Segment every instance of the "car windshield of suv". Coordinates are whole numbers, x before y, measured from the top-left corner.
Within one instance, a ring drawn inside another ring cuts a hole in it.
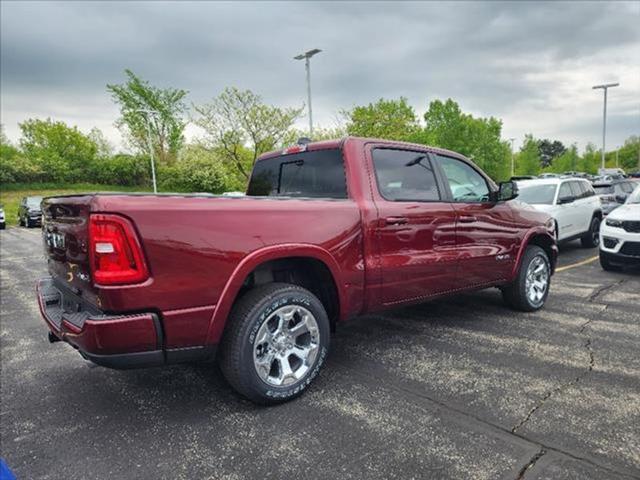
[[[26,201],[27,206],[32,207],[39,207],[42,200],[42,197],[28,197]]]
[[[337,149],[312,151],[279,156],[257,161],[248,186],[247,195],[252,196],[282,196],[345,199],[347,195],[345,173],[341,151]]]
[[[637,186],[634,191],[630,194],[625,203],[628,204],[640,204],[640,186]]]
[[[545,204],[549,205],[553,204],[557,185],[553,184],[539,185],[530,185],[519,183],[518,200],[530,204]]]

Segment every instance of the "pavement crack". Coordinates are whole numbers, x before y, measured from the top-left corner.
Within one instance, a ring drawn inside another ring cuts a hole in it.
[[[607,285],[599,286],[588,298],[588,302],[592,303],[597,301],[599,296],[613,288],[620,285],[626,281],[626,279],[622,279],[618,281]]]
[[[587,368],[581,373],[571,380],[555,388],[550,390],[529,410],[524,418],[511,429],[511,433],[515,433],[527,423],[536,412],[538,410],[544,405],[547,400],[553,396],[561,393],[577,384],[589,374],[593,371],[595,364],[595,356],[591,344],[592,340],[589,336],[581,346],[587,350],[588,359]],[[595,319],[589,319],[581,324],[579,330],[579,334],[583,335],[585,331],[594,320]],[[618,284],[623,282],[617,282]]]
[[[529,461],[528,463],[524,465],[518,473],[516,480],[523,480],[525,477],[527,471],[534,467],[537,461],[546,454],[546,450],[542,447]]]

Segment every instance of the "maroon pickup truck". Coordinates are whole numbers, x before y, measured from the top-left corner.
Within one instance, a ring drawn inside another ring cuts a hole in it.
[[[255,164],[245,197],[223,197],[210,195],[90,194],[47,198],[43,202],[43,237],[50,276],[38,282],[38,301],[52,341],[64,340],[92,362],[112,368],[143,367],[217,358],[229,383],[244,396],[261,404],[288,400],[303,392],[317,374],[328,354],[331,332],[338,323],[363,313],[424,301],[452,293],[498,286],[507,304],[518,310],[535,311],[544,305],[557,258],[553,219],[515,200],[518,188],[509,181],[498,186],[468,159],[453,152],[411,144],[349,137],[341,140],[302,144],[263,155]]]

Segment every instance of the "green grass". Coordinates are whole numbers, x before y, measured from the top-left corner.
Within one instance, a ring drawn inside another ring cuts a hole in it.
[[[18,209],[21,199],[26,196],[41,196],[43,197],[64,194],[68,194],[92,192],[142,192],[151,191],[151,188],[137,186],[133,187],[129,187],[116,185],[106,185],[86,183],[66,185],[62,185],[51,183],[45,183],[43,184],[6,184],[0,185],[0,203],[4,208],[7,225],[17,225],[18,221],[17,216]]]

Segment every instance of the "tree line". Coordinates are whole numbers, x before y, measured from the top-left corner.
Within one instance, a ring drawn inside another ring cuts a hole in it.
[[[112,185],[143,186],[150,183],[149,152],[153,152],[157,166],[159,188],[165,191],[219,192],[244,189],[254,163],[262,153],[291,144],[309,133],[293,127],[305,107],[285,108],[267,104],[255,92],[229,87],[208,103],[187,105],[188,90],[155,87],[127,69],[125,83],[107,85],[107,91],[121,112],[116,124],[130,153],[116,152],[100,130],[95,128],[86,133],[73,126],[51,119],[29,119],[19,124],[21,136],[14,146],[2,132],[0,136],[0,184],[50,182],[65,184],[88,181]],[[526,175],[573,170],[595,173],[600,163],[600,152],[590,143],[580,155],[575,144],[567,147],[557,140],[539,139],[527,134],[518,152],[512,152],[510,142],[502,138],[502,120],[493,117],[484,118],[465,113],[453,99],[432,101],[421,119],[406,98],[385,99],[339,112],[342,124],[336,128],[314,129],[314,140],[352,135],[404,141],[446,148],[467,155],[497,181],[510,178],[513,161],[515,174]],[[637,168],[640,156],[640,138],[632,135],[618,152],[607,152],[607,164],[630,170]],[[184,132],[188,122],[198,126],[203,133],[190,142],[186,141]]]

